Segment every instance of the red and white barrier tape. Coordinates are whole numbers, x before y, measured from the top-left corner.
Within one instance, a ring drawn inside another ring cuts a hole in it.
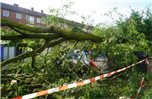
[[[23,96],[19,96],[11,99],[28,99],[33,98],[44,95],[49,94],[56,92],[61,91],[75,87],[81,86],[91,83],[95,82],[100,79],[102,79],[106,77],[110,77],[110,76],[115,74],[126,70],[129,69],[129,68],[134,66],[145,61],[145,60],[146,59],[142,60],[136,63],[123,68],[118,70],[115,70],[115,71],[100,75],[101,76],[93,77],[93,78],[78,82],[77,82],[70,84],[65,85],[53,88],[46,90],[42,90],[44,91],[37,92],[30,94],[25,95]]]
[[[144,87],[144,78],[143,76],[140,82],[140,86],[136,94],[136,97],[138,97],[142,87]]]

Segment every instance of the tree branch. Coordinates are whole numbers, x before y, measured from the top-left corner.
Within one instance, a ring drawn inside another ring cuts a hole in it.
[[[71,30],[66,29],[62,29],[59,27],[55,27],[53,26],[49,28],[43,27],[33,27],[29,26],[19,23],[11,21],[6,19],[2,19],[1,22],[1,26],[7,26],[20,29],[36,33],[55,33],[59,35],[68,40],[78,40],[76,41],[90,40],[96,42],[100,42],[104,41],[103,38],[96,36],[90,33],[82,32],[74,32]]]
[[[19,23],[9,20],[5,19],[2,18],[1,21],[1,26],[7,26],[13,28],[18,28],[24,30],[33,32],[38,33],[47,33],[51,32],[49,28],[41,27],[34,27],[26,25]]]
[[[51,40],[56,39],[60,37],[58,34],[49,34],[45,35],[39,34],[28,34],[24,35],[1,35],[1,40],[10,40],[23,39],[34,39],[32,38],[37,39],[50,39]]]
[[[64,39],[62,39],[62,38],[58,40],[53,42],[50,42],[46,40],[46,41],[42,46],[37,49],[35,49],[35,50],[30,52],[24,53],[13,58],[2,62],[1,65],[2,67],[10,63],[20,60],[30,57],[34,54],[33,53],[36,55],[38,55],[38,53],[41,53],[44,49],[48,47],[52,47],[66,40]]]
[[[26,33],[24,33],[15,28],[11,27],[11,29],[22,35],[26,35]]]

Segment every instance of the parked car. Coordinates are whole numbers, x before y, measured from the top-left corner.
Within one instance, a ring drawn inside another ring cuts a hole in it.
[[[108,64],[109,61],[108,58],[105,53],[101,53],[96,56],[95,58],[91,58],[91,54],[92,52],[85,50],[79,51],[81,50],[75,50],[73,51],[67,55],[67,57],[72,64],[77,64],[79,60],[83,65],[88,66],[90,66],[95,68],[101,71],[103,71],[107,69],[108,69],[109,65],[108,67],[109,62]]]

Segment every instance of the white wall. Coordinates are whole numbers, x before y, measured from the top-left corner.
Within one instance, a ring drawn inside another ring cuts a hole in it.
[[[15,47],[9,47],[9,59],[13,58],[15,55]]]
[[[3,54],[3,59],[5,60],[13,58],[15,55],[15,47],[4,47]]]
[[[8,47],[4,47],[3,54],[3,59],[6,60],[8,59]]]

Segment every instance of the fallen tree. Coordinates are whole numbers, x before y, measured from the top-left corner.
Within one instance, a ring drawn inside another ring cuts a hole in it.
[[[96,36],[90,33],[84,32],[86,31],[80,32],[73,32],[72,29],[67,29],[60,27],[50,26],[52,27],[34,27],[30,26],[15,22],[6,19],[2,19],[1,22],[1,26],[4,27],[8,27],[12,30],[18,33],[18,35],[1,35],[1,40],[12,40],[29,39],[38,39],[38,40],[42,39],[44,40],[44,44],[43,44],[39,47],[32,49],[34,50],[17,56],[13,58],[2,62],[1,65],[2,66],[4,66],[15,61],[21,60],[26,58],[29,57],[36,56],[37,54],[42,52],[45,48],[52,47],[56,45],[65,41],[71,40],[80,41],[89,40],[95,42],[102,42],[103,40],[103,38]]]
[[[10,98],[27,94],[29,93],[41,91],[41,90],[55,87],[63,84],[79,81],[88,78],[93,77],[98,75],[98,73],[94,72],[93,69],[87,67],[80,63],[75,65],[70,63],[68,58],[65,57],[66,53],[68,53],[76,49],[80,49],[87,48],[93,52],[96,52],[90,57],[94,57],[99,52],[104,52],[109,55],[108,59],[112,59],[113,64],[114,68],[122,68],[127,65],[136,62],[135,55],[134,57],[133,52],[138,50],[146,52],[151,54],[151,48],[150,44],[151,39],[146,39],[151,37],[150,30],[145,27],[146,31],[140,32],[137,27],[141,25],[134,20],[134,16],[123,21],[122,20],[114,26],[106,28],[102,27],[96,27],[96,31],[92,33],[87,33],[83,31],[72,31],[76,29],[59,27],[52,26],[43,28],[41,27],[35,27],[19,24],[8,20],[2,19],[2,28],[6,30],[5,27],[9,27],[9,31],[16,32],[9,35],[9,32],[1,36],[3,40],[13,41],[18,40],[18,42],[23,44],[23,46],[29,47],[34,50],[20,55],[15,58],[2,62],[2,65],[8,67],[4,70],[2,70],[2,98]],[[96,98],[117,98],[121,95],[130,96],[135,96],[136,92],[139,87],[139,83],[141,78],[145,75],[146,84],[145,88],[141,94],[142,98],[151,97],[151,87],[152,83],[151,79],[151,74],[148,76],[147,74],[136,71],[135,72],[135,68],[132,69],[110,78],[104,79],[93,84],[86,86],[78,88],[71,89],[61,93],[54,93],[40,98]],[[53,47],[52,51],[44,55],[40,54],[44,49],[49,47]],[[151,28],[149,24],[152,21],[146,21],[148,24],[141,20],[141,23],[147,27]],[[32,57],[25,62],[15,62],[28,57]],[[35,63],[36,69],[32,69],[34,68],[29,64],[34,63],[34,59],[36,61]],[[89,42],[84,40],[90,40],[96,43]],[[138,28],[144,30],[143,26]],[[31,40],[34,45],[29,44]],[[103,43],[97,43],[101,41]],[[82,43],[78,41],[83,41]],[[61,60],[59,62],[56,60]],[[144,35],[147,34],[147,36]]]

